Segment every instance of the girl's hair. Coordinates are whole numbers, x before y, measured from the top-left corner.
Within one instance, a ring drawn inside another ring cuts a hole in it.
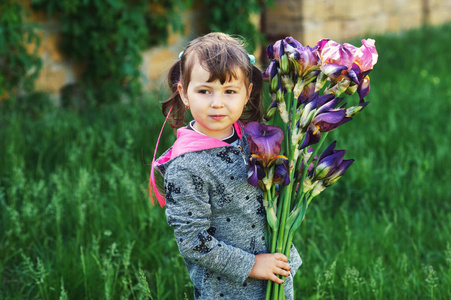
[[[190,42],[184,51],[181,57],[171,68],[168,74],[168,83],[172,93],[170,97],[162,103],[162,110],[164,115],[167,116],[171,107],[173,107],[169,119],[172,127],[179,127],[184,125],[185,106],[177,89],[177,84],[180,82],[186,92],[190,82],[192,70],[197,57],[203,68],[211,74],[208,82],[219,80],[222,84],[238,77],[237,70],[243,71],[246,89],[252,83],[253,87],[247,104],[240,119],[245,124],[252,121],[261,121],[263,112],[262,103],[262,74],[259,69],[251,65],[249,57],[241,42],[238,40],[224,33],[209,33]]]

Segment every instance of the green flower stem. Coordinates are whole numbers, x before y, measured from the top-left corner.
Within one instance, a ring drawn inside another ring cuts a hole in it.
[[[273,283],[271,280],[268,280],[266,293],[265,300],[271,300],[271,294],[273,287],[274,284]]]
[[[286,245],[291,224],[287,220],[291,208],[291,204],[293,187],[293,179],[296,168],[292,167],[289,171],[289,178],[291,183],[287,186],[282,187],[280,196],[282,200],[278,209],[279,231],[276,233],[277,237],[276,241],[277,246],[275,251],[271,251],[273,254],[274,252],[283,253]],[[291,122],[290,126],[285,126],[284,134],[286,141],[286,151],[288,159],[292,162],[297,145],[298,144],[293,145],[291,139],[293,131],[298,120],[296,113],[297,103],[296,103],[291,90],[289,90],[286,95],[287,104],[287,111],[289,108]],[[271,299],[285,299],[284,290],[284,285],[273,284],[272,297]]]
[[[271,230],[271,243],[269,249],[268,249],[270,253],[274,253],[276,249],[277,244],[278,230],[280,218],[281,210],[278,205],[276,209],[277,209],[277,220],[276,225],[273,229],[269,226],[268,226]],[[276,299],[272,297],[273,295],[273,291],[278,288],[278,284],[272,282],[272,281],[268,280],[266,293],[265,300],[269,300]],[[274,201],[275,197],[275,185],[273,185],[270,190],[266,193],[271,197],[272,204],[275,205]]]
[[[291,148],[291,138],[292,126],[289,125],[291,124],[285,124],[286,130],[284,133],[284,137],[286,145],[286,149],[285,149],[287,153],[288,154]],[[292,95],[292,91],[290,90],[288,90],[284,97],[286,100],[286,105],[287,111],[289,114],[288,120],[292,119],[291,111],[290,110],[292,103],[293,98]],[[288,159],[291,160],[291,157],[288,156]]]

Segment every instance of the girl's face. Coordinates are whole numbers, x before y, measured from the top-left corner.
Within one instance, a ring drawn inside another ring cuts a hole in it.
[[[210,137],[221,139],[228,138],[233,132],[232,125],[240,118],[252,89],[252,83],[247,89],[245,84],[243,72],[239,69],[236,73],[238,78],[221,84],[219,80],[212,82],[207,82],[210,76],[210,72],[206,71],[196,59],[191,74],[191,80],[186,91],[179,82],[178,87],[184,104],[190,107],[191,113],[195,121],[194,128],[200,132]]]

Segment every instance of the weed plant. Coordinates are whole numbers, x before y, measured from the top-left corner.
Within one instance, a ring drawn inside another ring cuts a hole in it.
[[[149,203],[147,192],[149,168],[157,136],[163,122],[158,103],[165,95],[153,94],[129,104],[118,103],[80,112],[38,104],[43,101],[19,104],[0,103],[0,299],[192,299],[192,286],[162,209]],[[304,261],[295,278],[296,299],[451,299],[451,190],[448,185],[451,180],[451,164],[450,147],[451,79],[447,76],[449,56],[451,25],[436,28],[425,28],[400,34],[375,37],[380,60],[371,74],[372,90],[367,98],[372,102],[361,115],[329,135],[329,142],[338,139],[337,149],[347,149],[346,159],[357,159],[343,178],[313,201],[294,241]],[[168,126],[159,149],[159,154],[175,140]]]

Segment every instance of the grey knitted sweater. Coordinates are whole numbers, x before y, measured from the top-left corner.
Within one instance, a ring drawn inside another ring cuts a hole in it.
[[[184,259],[194,287],[194,299],[265,299],[267,281],[250,278],[248,276],[255,262],[255,254],[268,253],[265,242],[265,232],[266,221],[265,210],[262,204],[263,194],[260,189],[247,183],[248,160],[250,152],[245,133],[239,141],[239,146],[224,146],[184,153],[162,163],[156,167],[164,177],[166,205],[166,213],[168,224],[174,228],[174,233],[180,252]],[[293,246],[290,256],[291,275],[285,279],[285,289],[286,299],[293,299],[292,278],[302,262],[298,253]],[[199,134],[179,129],[178,135],[189,134]],[[175,149],[171,148],[161,156],[167,158],[169,153]],[[209,148],[207,139],[205,147],[194,147],[198,149]],[[191,146],[178,143],[177,147],[189,147]]]

